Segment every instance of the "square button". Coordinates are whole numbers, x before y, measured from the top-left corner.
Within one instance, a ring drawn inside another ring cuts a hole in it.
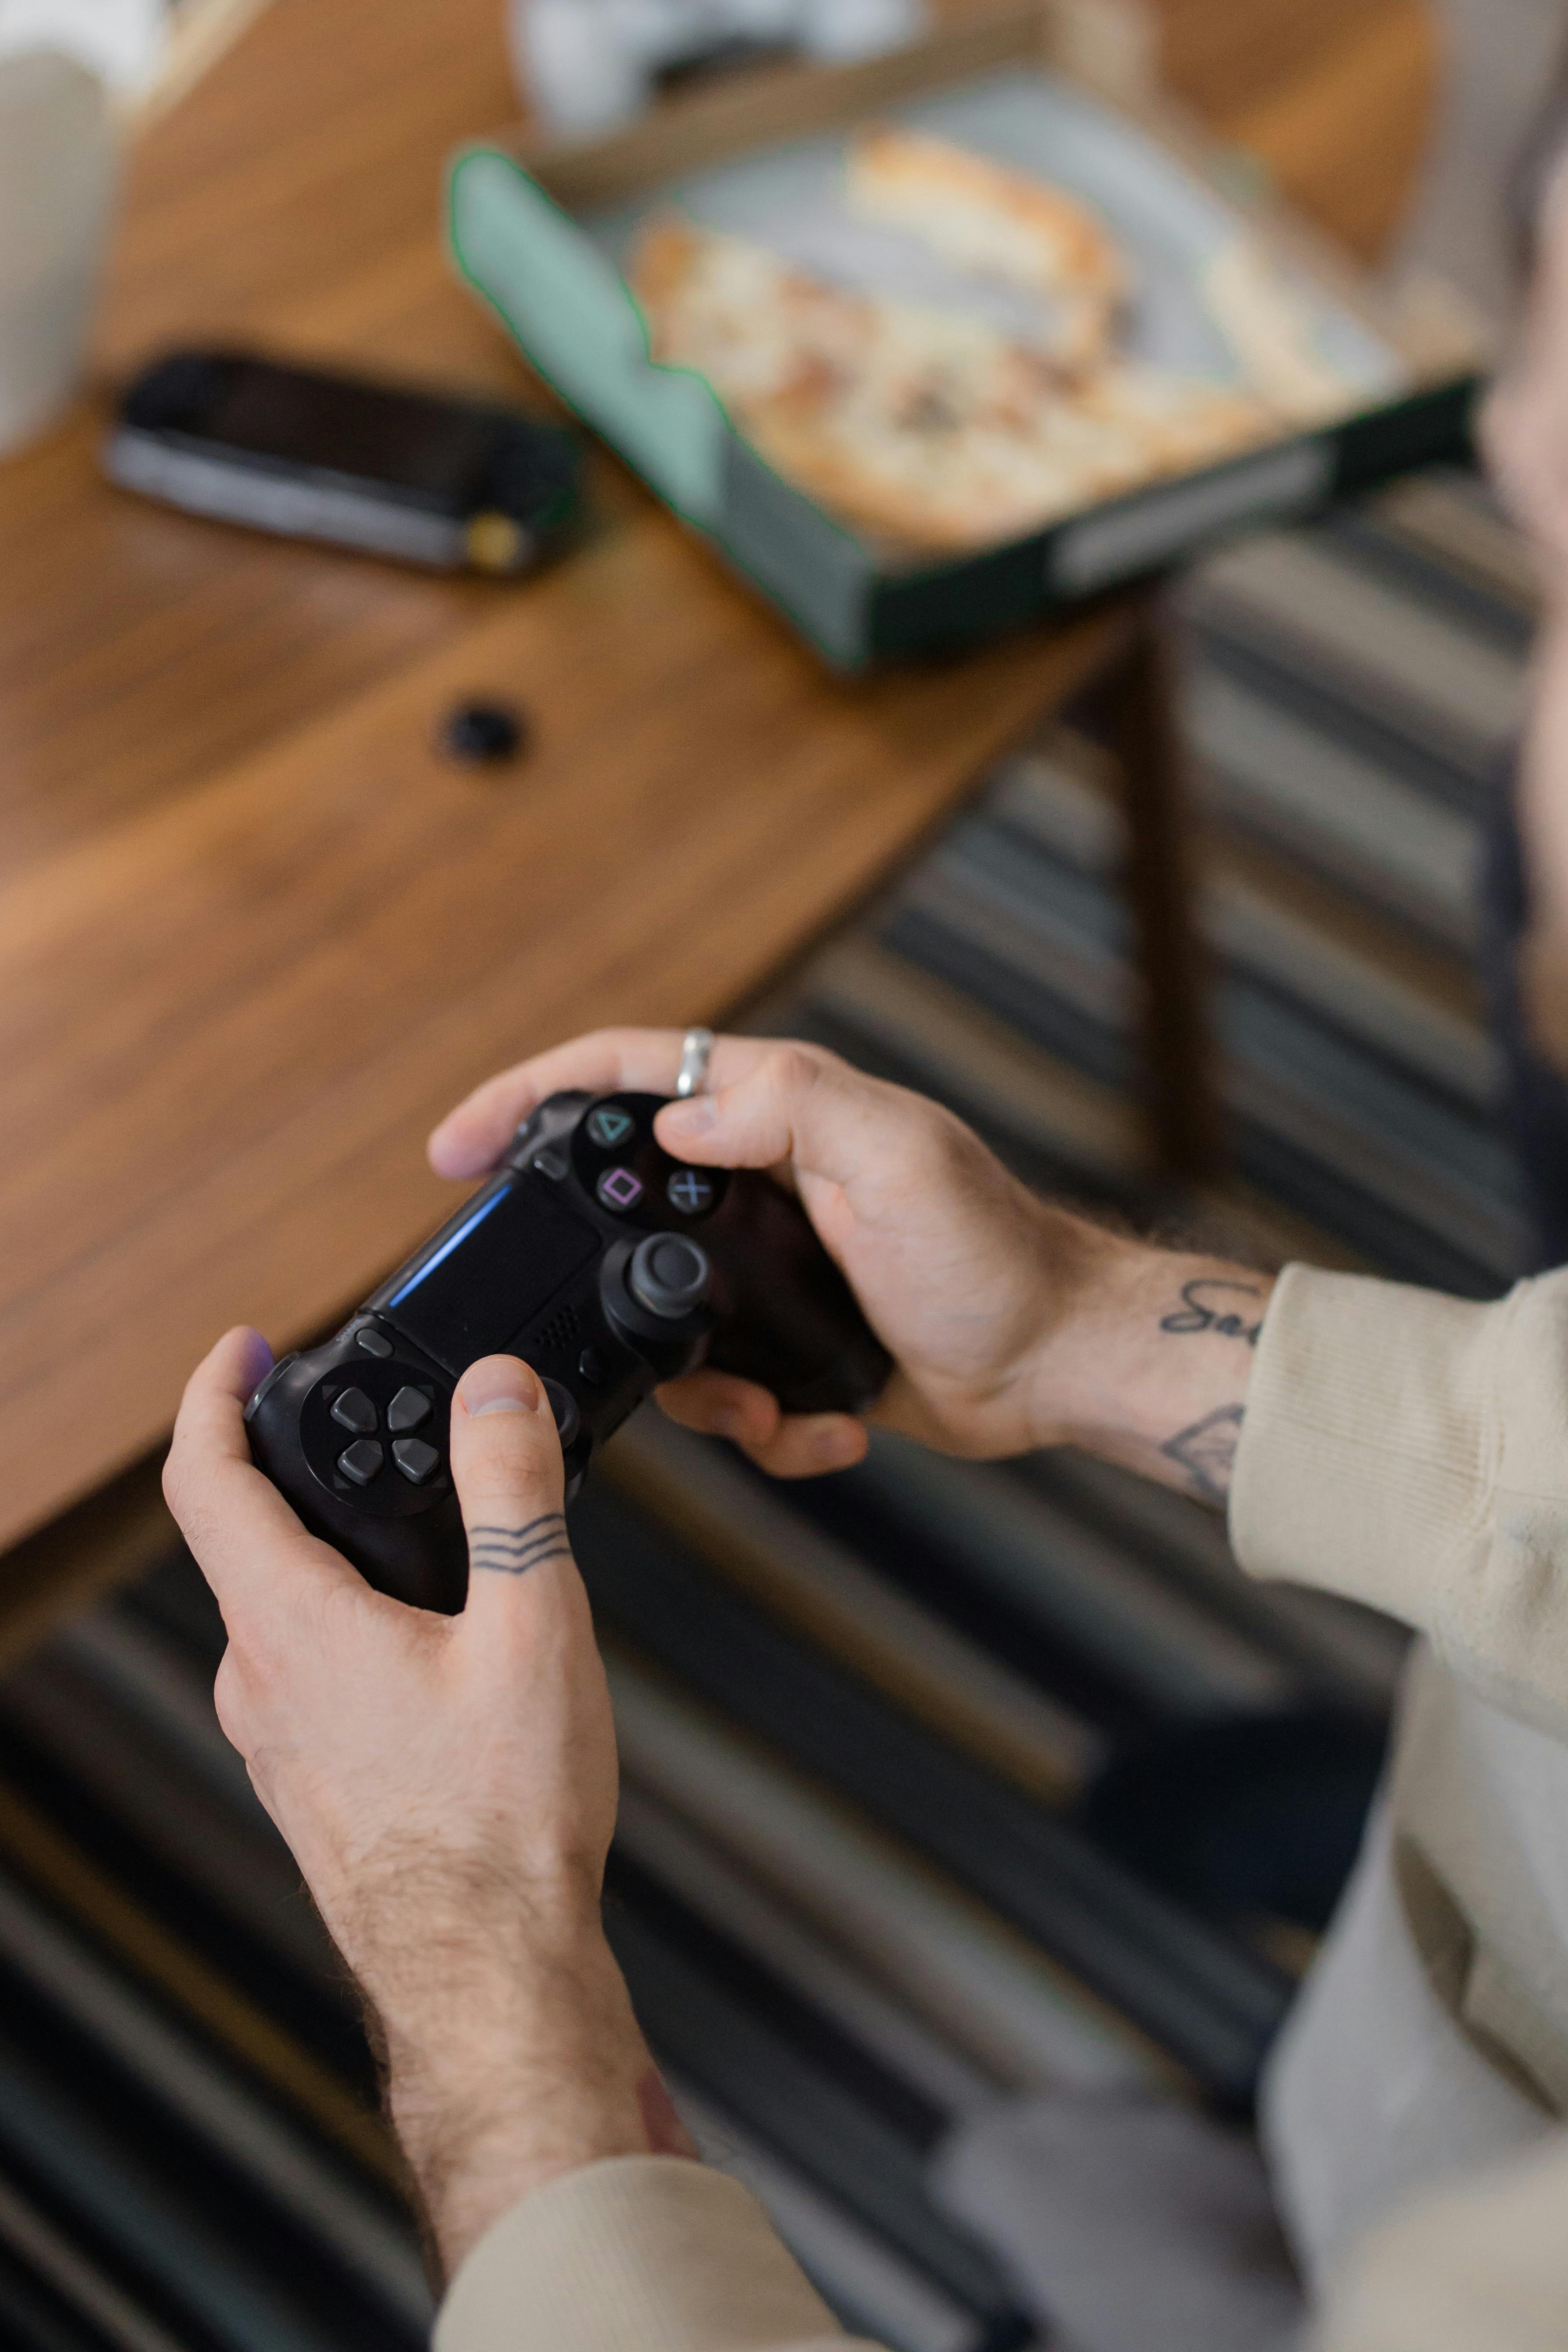
[[[602,1204],[618,1213],[624,1213],[633,1208],[641,1200],[644,1189],[640,1179],[627,1167],[615,1167],[605,1171],[598,1180],[596,1190],[598,1198]]]

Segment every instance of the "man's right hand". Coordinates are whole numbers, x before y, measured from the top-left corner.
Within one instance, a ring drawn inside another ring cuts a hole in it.
[[[1222,1496],[1268,1279],[1245,1269],[1150,1249],[1039,1199],[1011,1176],[967,1127],[934,1102],[864,1075],[816,1045],[727,1035],[715,1041],[709,1073],[713,1091],[663,1108],[657,1133],[672,1155],[704,1165],[765,1169],[794,1188],[898,1368],[872,1419],[954,1454],[997,1457],[1075,1440],[1215,1501]],[[671,1091],[682,1042],[678,1032],[608,1030],[556,1048],[492,1079],[450,1115],[430,1139],[433,1164],[448,1176],[473,1176],[493,1164],[520,1121],[558,1089]],[[848,1465],[864,1452],[865,1431],[844,1414],[785,1418],[770,1394],[731,1377],[703,1370],[662,1390],[664,1409],[689,1425],[732,1438],[775,1475],[803,1475]]]

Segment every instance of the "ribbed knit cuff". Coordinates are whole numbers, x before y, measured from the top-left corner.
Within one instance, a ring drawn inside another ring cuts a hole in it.
[[[693,2161],[659,2156],[608,2159],[563,2176],[531,2192],[494,2224],[462,2264],[446,2298],[434,2336],[435,2352],[847,2352],[836,2321],[782,2244],[756,2200],[734,2179]]]
[[[1510,1301],[1483,1307],[1400,1285],[1296,1266],[1282,1274],[1266,1314],[1233,1478],[1229,1528],[1238,1560],[1255,1577],[1287,1579],[1348,1595],[1426,1631],[1444,1614],[1458,1564],[1483,1536],[1499,1471],[1496,1352]]]

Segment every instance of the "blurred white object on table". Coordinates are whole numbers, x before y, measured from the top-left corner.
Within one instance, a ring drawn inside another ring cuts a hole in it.
[[[41,47],[0,56],[0,457],[45,429],[75,387],[110,217],[116,173],[117,137],[104,81],[75,56]],[[5,32],[5,10],[0,8],[0,38]]]
[[[510,0],[511,46],[524,92],[552,131],[570,136],[593,136],[630,121],[653,99],[660,72],[737,43],[794,47],[809,56],[835,61],[884,52],[916,37],[926,22],[925,0]]]
[[[99,79],[117,100],[132,97],[150,86],[159,72],[170,35],[171,11],[166,0],[0,0],[0,58],[47,51],[70,57]]]
[[[75,390],[110,219],[121,142],[190,89],[265,5],[265,0],[0,0],[0,457],[44,431]]]

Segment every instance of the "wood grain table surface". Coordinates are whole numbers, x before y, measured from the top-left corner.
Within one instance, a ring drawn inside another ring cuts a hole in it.
[[[530,399],[527,372],[443,265],[436,226],[440,166],[454,142],[513,113],[495,0],[379,0],[372,27],[356,0],[273,0],[270,9],[133,154],[88,395],[56,434],[0,468],[0,1541],[12,1545],[149,1454],[166,1431],[188,1366],[227,1322],[250,1319],[287,1344],[353,1302],[450,1202],[423,1162],[424,1132],[456,1095],[505,1059],[602,1020],[682,1022],[720,1013],[767,981],[915,850],[1006,744],[1104,663],[1128,625],[1118,610],[944,665],[837,683],[603,455],[592,464],[592,517],[580,549],[543,577],[514,585],[431,578],[191,521],[109,489],[94,467],[113,382],[160,343],[226,337]],[[1311,20],[1259,0],[1167,0],[1175,80],[1363,255],[1386,233],[1418,147],[1431,81],[1430,40],[1415,0],[1325,0]],[[515,695],[534,722],[531,757],[491,780],[451,767],[432,748],[439,717],[464,692]],[[1363,131],[1375,103],[1385,131],[1369,168],[1348,173],[1346,111]]]

